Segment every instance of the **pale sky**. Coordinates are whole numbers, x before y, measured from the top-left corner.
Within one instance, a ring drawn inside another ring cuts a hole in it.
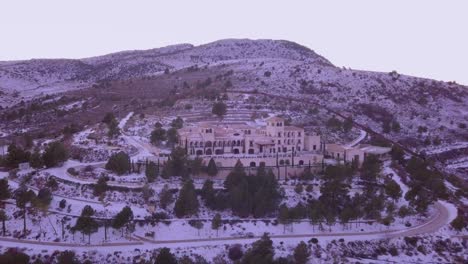
[[[325,0],[321,1],[305,0],[235,0],[231,1],[219,0],[156,1],[144,0],[125,1],[117,0],[82,0],[76,1],[54,0],[0,0],[0,60],[11,60],[37,58],[81,58],[125,50],[146,49],[181,43],[201,44],[225,38],[285,39],[307,46],[328,59],[335,65],[357,69],[387,72],[393,70],[406,74],[448,81],[454,80],[462,84],[468,84],[468,0]]]

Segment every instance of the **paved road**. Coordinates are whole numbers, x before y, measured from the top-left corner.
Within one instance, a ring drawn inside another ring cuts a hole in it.
[[[319,233],[295,234],[273,235],[269,236],[274,239],[316,238],[334,237],[341,238],[351,237],[358,240],[362,238],[363,240],[385,238],[391,238],[421,235],[436,232],[450,221],[450,216],[449,209],[443,204],[438,201],[435,205],[436,213],[426,222],[414,227],[396,230],[396,229],[380,231],[360,232]],[[187,244],[200,246],[208,244],[215,244],[222,241],[227,242],[253,241],[259,238],[259,236],[247,238],[243,237],[222,237],[194,239],[172,240],[154,240],[135,235],[132,242],[125,242],[105,243],[90,245],[85,245],[73,243],[49,242],[43,242],[28,240],[24,240],[0,237],[0,241],[3,241],[2,246],[24,246],[28,244],[33,245],[41,245],[42,247],[49,248],[52,246],[56,248],[65,248],[69,247],[86,249],[92,247],[114,247],[133,249],[137,246],[165,245],[178,244]]]
[[[435,216],[425,223],[420,225],[416,227],[410,228],[397,232],[387,234],[385,237],[390,238],[421,235],[435,232],[441,228],[445,225],[449,223],[450,219],[450,214],[448,210],[442,203],[438,202],[434,204],[437,211]]]

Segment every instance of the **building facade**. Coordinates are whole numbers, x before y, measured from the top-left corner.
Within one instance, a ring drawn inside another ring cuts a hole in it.
[[[213,158],[219,167],[233,167],[239,159],[246,166],[254,167],[259,166],[262,162],[267,166],[278,166],[289,165],[293,166],[314,165],[322,163],[324,148],[319,136],[315,135],[306,135],[303,128],[292,126],[286,126],[283,118],[277,117],[271,117],[266,120],[266,125],[262,126],[252,126],[245,124],[232,124],[234,125],[221,124],[217,125],[205,123],[200,123],[195,126],[185,127],[179,130],[179,140],[178,145],[186,149],[188,155],[193,158],[198,156],[206,162]]]

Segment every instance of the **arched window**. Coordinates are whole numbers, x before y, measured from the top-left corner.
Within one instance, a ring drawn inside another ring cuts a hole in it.
[[[254,154],[254,149],[250,148],[248,151],[248,154]]]
[[[203,155],[203,150],[197,150],[196,153],[196,155]]]
[[[212,147],[212,142],[211,141],[207,141],[206,143],[205,141],[205,147]]]
[[[256,163],[252,161],[251,163],[250,161],[250,167],[256,167]]]
[[[211,149],[207,149],[205,152],[206,155],[212,155],[212,150]]]
[[[285,159],[285,164],[288,165],[290,165],[290,161],[287,159],[286,161]]]
[[[285,161],[284,163],[284,160],[280,160],[279,163],[280,165],[284,165]]]
[[[223,154],[223,150],[221,149],[217,149],[216,151],[215,149],[215,154],[218,155],[222,155]]]
[[[304,165],[304,161],[302,160],[300,160],[299,163],[299,165]]]
[[[237,148],[233,150],[234,154],[239,154],[239,148],[238,150]]]

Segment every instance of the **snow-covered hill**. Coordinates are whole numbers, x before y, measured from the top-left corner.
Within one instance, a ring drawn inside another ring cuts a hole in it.
[[[115,96],[120,95],[123,100],[138,98],[142,100],[161,99],[164,93],[177,93],[177,88],[199,88],[199,83],[216,88],[228,88],[221,83],[229,81],[229,88],[236,90],[255,90],[277,95],[283,95],[310,99],[310,108],[323,105],[350,116],[377,131],[383,132],[386,126],[397,123],[402,127],[399,131],[391,129],[385,132],[388,136],[420,151],[423,142],[429,143],[429,153],[432,145],[450,148],[450,144],[458,144],[468,141],[466,126],[468,122],[468,87],[458,84],[408,76],[395,72],[386,73],[355,70],[336,67],[326,59],[307,48],[289,41],[276,40],[226,39],[198,46],[183,44],[142,51],[126,51],[95,57],[77,60],[63,59],[46,59],[23,61],[0,62],[0,106],[4,107],[45,94],[51,94],[95,87]],[[104,83],[120,83],[116,86],[95,84]],[[194,93],[201,93],[195,89]]]

